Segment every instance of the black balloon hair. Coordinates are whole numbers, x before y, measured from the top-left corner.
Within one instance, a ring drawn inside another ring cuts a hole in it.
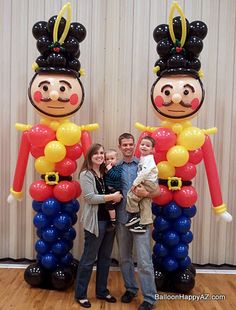
[[[201,63],[198,58],[203,48],[203,40],[207,34],[207,27],[205,23],[201,21],[194,21],[190,23],[186,19],[186,39],[182,48],[180,44],[182,33],[181,17],[179,16],[174,18],[173,19],[173,28],[176,40],[176,42],[172,41],[169,30],[169,26],[165,24],[158,25],[153,32],[153,37],[157,44],[156,48],[157,52],[160,57],[155,63],[155,67],[159,66],[159,70],[156,72],[157,76],[161,76],[167,74],[181,74],[185,73],[190,74],[197,78],[198,76],[198,72],[201,67]]]
[[[52,16],[48,22],[44,21],[40,21],[35,24],[32,29],[33,35],[37,41],[37,48],[41,55],[36,59],[37,68],[35,72],[40,72],[44,71],[48,72],[67,73],[74,74],[77,78],[81,74],[79,73],[81,65],[78,59],[80,55],[79,43],[85,39],[86,35],[86,31],[85,27],[81,24],[76,22],[71,23],[68,33],[63,43],[61,44],[58,42],[53,43],[53,31],[57,16]],[[59,40],[64,30],[66,24],[66,20],[62,17],[59,24],[57,36],[58,34],[58,40]]]

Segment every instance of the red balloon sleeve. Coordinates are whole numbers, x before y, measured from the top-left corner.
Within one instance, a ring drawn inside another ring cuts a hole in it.
[[[83,151],[84,156],[86,155],[87,151],[91,145],[92,143],[90,133],[87,131],[82,131],[81,138],[81,143]]]
[[[13,184],[13,190],[17,192],[21,192],[23,185],[25,175],[27,166],[30,149],[31,146],[28,140],[27,134],[29,133],[26,130],[22,135],[20,147],[15,172]]]
[[[214,207],[216,207],[222,205],[223,201],[222,202],[222,197],[220,185],[218,172],[217,168],[213,149],[212,144],[210,138],[206,134],[205,138],[205,142],[203,146],[202,147],[204,164],[205,164],[206,171],[211,197],[212,202]]]

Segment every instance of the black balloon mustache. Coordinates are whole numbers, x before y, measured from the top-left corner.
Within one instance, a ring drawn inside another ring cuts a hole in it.
[[[69,102],[69,99],[64,99],[59,97],[57,100],[60,102]],[[54,101],[50,98],[42,98],[41,101],[46,102]]]
[[[191,107],[191,104],[190,103],[186,103],[182,101],[181,102],[177,103],[184,107],[188,107],[186,108]],[[170,106],[174,104],[174,102],[172,101],[168,102],[164,102],[163,105],[164,106]]]

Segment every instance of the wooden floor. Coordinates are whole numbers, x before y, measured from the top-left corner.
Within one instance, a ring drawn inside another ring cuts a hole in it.
[[[0,309],[3,310],[56,310],[68,310],[83,309],[74,300],[74,288],[72,287],[66,291],[62,292],[31,288],[23,279],[24,269],[0,269]],[[225,296],[225,300],[203,300],[199,301],[177,300],[167,300],[173,299],[176,294],[170,293],[162,293],[160,296],[164,298],[167,295],[165,300],[159,300],[155,306],[155,310],[160,309],[188,310],[195,309],[204,309],[209,310],[213,309],[232,310],[236,309],[236,275],[208,274],[197,274],[196,279],[196,284],[192,292],[190,298],[206,298],[208,293],[210,298],[222,298],[221,294]],[[91,310],[136,310],[142,301],[141,293],[129,304],[124,304],[119,301],[115,304],[111,304],[95,299],[94,290],[95,272],[93,272],[91,283],[89,287],[89,298],[92,304]],[[109,286],[111,293],[119,299],[124,291],[122,278],[120,272],[116,271],[111,271],[109,277]],[[187,295],[181,295],[186,298]]]

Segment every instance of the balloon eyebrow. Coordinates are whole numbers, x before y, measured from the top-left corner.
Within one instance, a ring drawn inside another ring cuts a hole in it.
[[[193,86],[189,84],[185,84],[184,87],[189,87],[192,91],[194,94],[195,90]]]
[[[163,92],[166,87],[169,87],[173,89],[173,86],[169,84],[164,85],[161,89],[161,92]]]
[[[42,84],[46,84],[44,83],[49,84],[50,84],[50,82],[46,80],[45,81],[41,81],[38,86],[39,88]]]
[[[61,82],[66,84],[70,87],[68,88],[72,88],[71,84],[67,81],[65,80],[61,80],[58,82]]]

